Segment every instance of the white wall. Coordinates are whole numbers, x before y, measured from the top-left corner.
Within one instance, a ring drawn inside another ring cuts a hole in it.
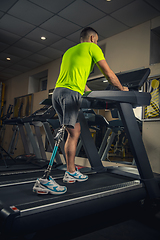
[[[111,68],[112,68],[115,73],[120,72],[147,66],[149,65],[149,57],[150,35],[150,22],[145,23],[133,28],[107,39],[106,48],[106,58]]]

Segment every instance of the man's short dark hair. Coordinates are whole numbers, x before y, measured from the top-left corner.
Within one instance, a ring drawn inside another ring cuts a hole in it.
[[[95,34],[93,35],[97,34],[98,35],[97,31],[90,27],[88,27],[84,28],[81,32],[80,37],[80,39],[84,40],[88,40],[88,39],[91,34]]]

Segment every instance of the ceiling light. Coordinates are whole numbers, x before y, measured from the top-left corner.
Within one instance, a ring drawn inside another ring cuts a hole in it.
[[[103,82],[108,82],[107,78],[106,80],[103,80]]]
[[[42,40],[46,40],[46,37],[42,36],[41,39]]]
[[[12,59],[8,57],[6,58],[8,62],[9,61]]]
[[[107,0],[105,1],[110,2],[112,0]]]

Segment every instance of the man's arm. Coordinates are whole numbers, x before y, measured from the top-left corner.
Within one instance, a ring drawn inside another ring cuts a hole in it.
[[[110,68],[107,63],[106,60],[102,60],[96,63],[101,72],[103,73],[106,78],[111,84],[119,89],[119,90],[124,91],[129,91],[128,87],[123,87],[120,82],[116,75],[114,73]]]

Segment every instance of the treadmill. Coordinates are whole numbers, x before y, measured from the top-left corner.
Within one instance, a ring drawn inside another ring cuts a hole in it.
[[[53,138],[51,131],[49,127],[49,123],[46,121],[52,121],[55,123],[59,120],[57,119],[53,119],[56,113],[52,106],[46,104],[48,103],[43,101],[39,104],[43,104],[44,106],[36,111],[32,114],[28,116],[26,116],[22,118],[19,117],[6,120],[4,123],[10,125],[16,125],[19,129],[21,135],[21,139],[24,147],[24,150],[25,154],[23,155],[18,156],[12,159],[12,163],[10,160],[10,164],[7,164],[8,162],[6,158],[5,166],[0,166],[0,174],[4,171],[8,172],[9,171],[23,171],[41,169],[43,168],[43,170],[47,167],[48,163],[47,157],[46,156],[44,144],[43,144],[40,130],[40,126],[44,124],[45,124],[45,131],[47,132],[46,137],[49,141],[51,137]],[[59,155],[57,152],[56,158],[56,162],[58,162],[58,160],[61,165],[61,160]],[[34,134],[31,128],[31,125],[34,127],[35,132]],[[30,146],[32,147],[30,150],[29,145],[27,140],[29,140]],[[54,147],[54,142],[52,144]],[[49,136],[50,138],[48,138],[48,134]]]
[[[62,183],[64,172],[53,168],[52,175],[59,184],[67,186],[68,190],[64,195],[37,195],[32,192],[32,188],[39,173],[28,174],[21,176],[7,176],[0,176],[0,232],[5,235],[18,236],[36,232],[41,229],[46,229],[49,227],[56,228],[57,224],[62,224],[79,218],[84,217],[104,211],[110,210],[146,199],[154,200],[160,198],[160,187],[159,189],[160,180],[159,175],[155,175],[152,171],[142,140],[136,120],[133,111],[133,107],[147,105],[150,103],[150,93],[134,91],[125,92],[117,91],[93,91],[84,97],[84,101],[90,108],[99,104],[101,106],[107,102],[118,108],[135,159],[139,173],[126,171],[114,167],[106,169],[102,164],[84,116],[83,111],[80,111],[79,118],[81,126],[81,140],[85,149],[86,153],[91,165],[91,169],[86,171],[90,178],[85,182],[72,184],[66,184]],[[146,70],[149,75],[149,69]],[[69,214],[72,213],[76,212],[76,214]]]

